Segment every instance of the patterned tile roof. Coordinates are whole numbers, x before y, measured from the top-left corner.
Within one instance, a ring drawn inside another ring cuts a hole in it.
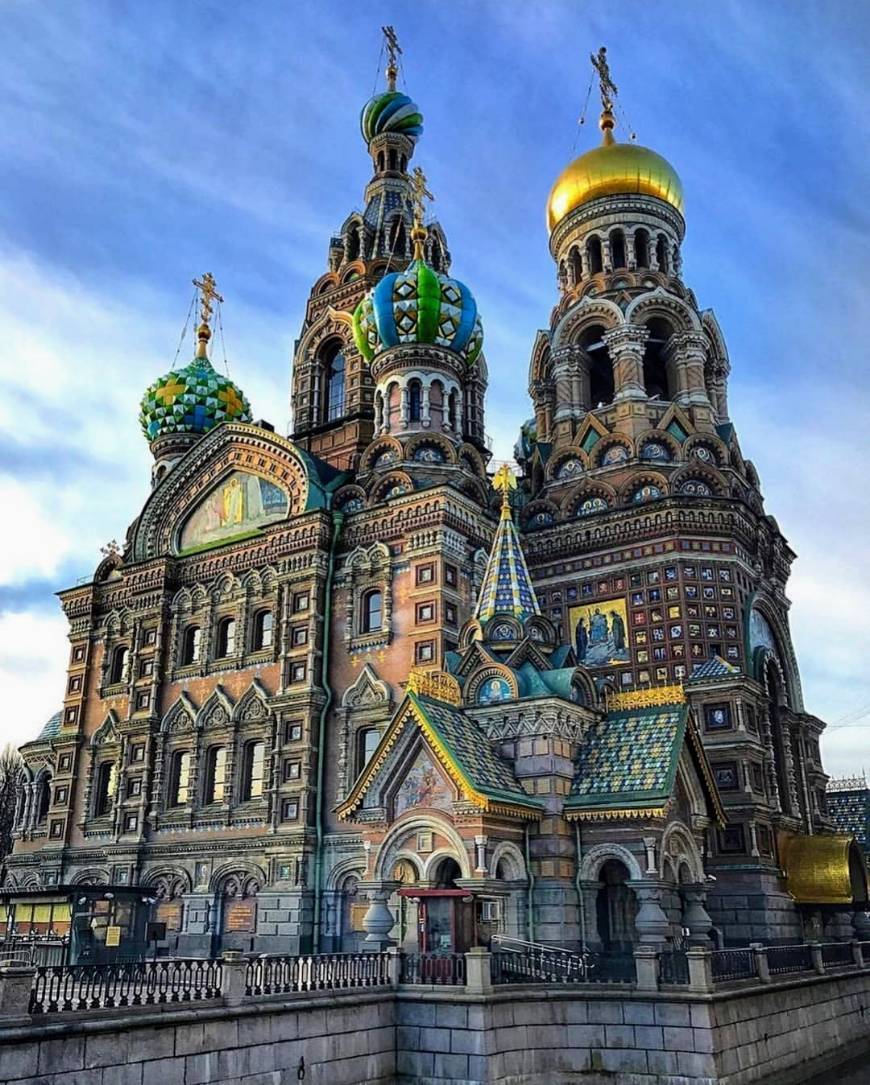
[[[488,797],[535,809],[542,809],[542,804],[526,794],[508,762],[500,757],[475,723],[460,709],[432,699],[410,694],[409,698],[424,716],[441,741],[462,774],[466,776],[476,789]]]
[[[678,759],[686,732],[688,710],[684,703],[611,713],[593,724],[586,733],[575,761],[575,775],[565,808],[642,808],[659,807],[672,795]]]
[[[510,614],[522,621],[541,613],[533,587],[509,505],[505,503],[483,579],[475,613],[475,617],[484,625],[497,614]]]
[[[729,663],[719,655],[714,655],[710,659],[695,665],[690,676],[690,680],[707,679],[729,678],[740,673],[739,668]]]
[[[864,850],[870,849],[870,790],[865,785],[864,789],[828,791],[827,796],[828,811],[838,833],[853,835]]]
[[[30,741],[33,743],[47,741],[55,737],[60,733],[63,715],[62,711],[58,711],[48,719],[37,736]]]

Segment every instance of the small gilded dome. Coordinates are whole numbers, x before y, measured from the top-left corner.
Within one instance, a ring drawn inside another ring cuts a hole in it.
[[[167,434],[178,433],[204,434],[222,421],[251,422],[250,406],[243,392],[230,380],[217,373],[206,357],[197,356],[184,368],[172,371],[157,379],[147,390],[142,400],[139,418],[143,433],[150,443]]]
[[[369,362],[382,350],[404,343],[426,343],[440,346],[457,352],[470,366],[479,355],[483,344],[483,332],[474,297],[464,284],[437,272],[418,257],[404,271],[387,274],[360,302],[353,315],[353,329],[356,346]]]
[[[676,171],[663,157],[651,150],[633,143],[614,142],[611,131],[605,129],[605,140],[603,144],[583,154],[570,163],[558,178],[550,193],[547,206],[548,228],[550,232],[572,211],[582,204],[599,197],[627,194],[649,195],[661,199],[682,213],[684,204],[682,186]]]
[[[369,100],[363,108],[360,119],[362,135],[368,145],[376,135],[391,132],[402,134],[414,140],[423,132],[423,118],[417,105],[406,95],[395,90],[388,90],[377,94]]]

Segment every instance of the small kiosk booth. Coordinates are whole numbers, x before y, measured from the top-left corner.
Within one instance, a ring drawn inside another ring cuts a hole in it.
[[[77,886],[61,885],[46,888],[0,890],[0,958],[26,961],[39,965],[94,964],[141,960],[148,952],[147,927],[155,901],[140,889],[129,886]]]

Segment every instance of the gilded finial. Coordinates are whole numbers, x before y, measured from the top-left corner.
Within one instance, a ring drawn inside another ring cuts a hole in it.
[[[614,124],[614,99],[618,93],[618,89],[611,76],[607,56],[606,47],[602,46],[596,54],[590,54],[591,63],[598,74],[602,110],[599,125],[603,134],[603,143],[608,144],[614,142],[613,132]]]
[[[422,169],[417,165],[412,174],[412,193],[413,225],[411,233],[411,237],[414,247],[414,259],[423,260],[423,246],[429,233],[423,223],[425,207],[425,200],[434,200],[434,196],[426,186],[426,177]]]
[[[392,92],[396,90],[396,83],[398,75],[398,58],[402,53],[394,27],[389,25],[382,27],[386,47],[388,54],[388,61],[386,72],[388,90]]]
[[[200,304],[200,322],[197,332],[197,341],[196,358],[207,358],[207,346],[211,336],[210,324],[213,313],[213,300],[222,303],[224,299],[216,290],[216,281],[212,273],[208,272],[199,279],[193,279],[193,285],[199,290]]]
[[[492,483],[494,489],[502,495],[501,519],[511,519],[510,493],[516,486],[516,478],[507,463],[500,465],[494,476]]]

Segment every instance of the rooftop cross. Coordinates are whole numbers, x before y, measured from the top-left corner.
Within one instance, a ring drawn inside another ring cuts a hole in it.
[[[614,106],[614,99],[618,93],[618,89],[611,76],[606,54],[606,47],[602,46],[597,54],[591,54],[590,59],[593,66],[598,73],[600,94],[603,112],[612,114]]]
[[[434,200],[434,196],[426,186],[426,177],[421,167],[417,166],[413,171],[411,180],[412,192],[411,200],[414,220],[411,236],[414,243],[414,259],[423,259],[423,245],[427,236],[427,231],[423,223],[425,208],[425,200]]]
[[[206,347],[211,336],[210,323],[213,312],[213,300],[222,303],[224,299],[217,291],[216,282],[212,273],[208,272],[199,279],[193,279],[193,285],[199,290],[200,300],[200,324],[197,330],[197,338],[198,342],[196,356],[202,358],[207,357]]]
[[[386,72],[389,91],[395,91],[398,72],[398,57],[403,54],[393,25],[381,26],[388,54],[388,63]]]
[[[510,515],[510,491],[516,487],[516,482],[515,477],[508,464],[504,463],[499,467],[494,476],[492,484],[494,489],[502,495],[502,510],[508,509],[508,515]]]

